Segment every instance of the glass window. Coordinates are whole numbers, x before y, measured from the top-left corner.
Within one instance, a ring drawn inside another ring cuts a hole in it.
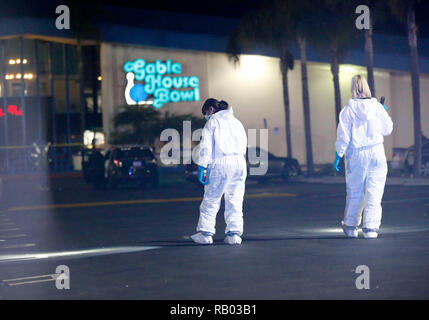
[[[66,99],[65,82],[64,77],[55,77],[54,80],[54,91],[55,107],[55,111],[58,113],[65,113],[66,111]]]
[[[49,57],[49,45],[47,41],[38,40],[38,46],[37,44],[38,50],[38,71],[40,91],[41,96],[51,96],[50,87],[50,81],[49,76],[50,72]]]
[[[36,77],[36,64],[35,45],[36,43],[34,39],[25,39],[15,38],[13,39],[9,39],[5,41],[6,45],[6,77],[8,89],[8,96],[20,96],[21,94],[22,83],[24,82],[24,94],[27,96],[37,96]],[[22,53],[21,50],[21,44],[22,46]]]

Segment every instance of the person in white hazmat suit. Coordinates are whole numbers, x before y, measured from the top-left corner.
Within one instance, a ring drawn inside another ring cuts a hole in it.
[[[234,116],[232,108],[225,102],[211,98],[206,100],[202,108],[203,115],[208,120],[203,129],[198,162],[199,168],[199,180],[204,186],[204,197],[200,207],[200,215],[197,227],[197,233],[191,236],[192,241],[201,244],[212,244],[215,231],[216,216],[220,208],[222,195],[225,199],[225,209],[224,216],[226,224],[226,233],[225,244],[241,244],[243,229],[243,214],[242,209],[247,169],[245,157],[247,146],[247,138],[245,130],[241,122]]]
[[[385,105],[378,102],[375,98],[371,98],[371,93],[365,77],[358,75],[353,77],[351,86],[352,98],[342,110],[339,117],[339,123],[337,128],[336,153],[336,159],[333,166],[338,172],[340,159],[345,155],[347,197],[344,218],[342,225],[343,230],[347,237],[358,238],[357,228],[362,223],[362,230],[365,238],[377,238],[382,216],[382,209],[381,204],[387,173],[387,163],[383,144],[384,136],[391,135],[393,124]]]

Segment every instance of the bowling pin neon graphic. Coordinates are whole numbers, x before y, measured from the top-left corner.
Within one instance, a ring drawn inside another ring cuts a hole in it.
[[[125,95],[126,103],[129,105],[142,104],[146,103],[147,94],[144,89],[144,86],[141,84],[135,84],[134,81],[134,73],[130,72],[129,71],[126,75],[127,83],[125,90]]]

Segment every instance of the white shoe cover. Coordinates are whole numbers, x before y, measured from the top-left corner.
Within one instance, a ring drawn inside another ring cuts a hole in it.
[[[374,239],[378,237],[378,233],[375,231],[370,231],[368,232],[363,232],[364,238]]]
[[[343,231],[347,237],[352,238],[357,238],[358,236],[358,232],[356,228],[354,229],[349,227],[345,225],[343,221],[342,222],[342,227]]]
[[[204,235],[200,232],[197,233],[191,236],[191,238],[195,243],[202,244],[211,244],[213,243],[213,239],[212,236],[206,236]]]
[[[223,241],[227,244],[232,245],[238,245],[242,243],[242,238],[239,236],[235,234],[231,236],[226,236],[225,240]]]

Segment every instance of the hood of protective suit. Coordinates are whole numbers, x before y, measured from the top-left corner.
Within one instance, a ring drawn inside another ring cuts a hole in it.
[[[341,158],[349,147],[353,149],[369,146],[373,146],[384,142],[384,137],[391,134],[393,127],[393,123],[387,112],[382,105],[375,98],[369,99],[350,99],[348,103],[341,112],[339,118],[339,123],[337,129],[336,151]]]
[[[246,150],[247,143],[247,139],[245,131],[243,126],[239,120],[233,115],[233,110],[230,106],[228,109],[219,111],[214,114],[210,120],[217,128],[214,133],[215,145],[216,149],[220,151],[225,155],[234,154],[245,154]]]
[[[234,116],[232,108],[227,108],[229,109],[216,112],[206,123],[202,132],[202,138],[200,144],[200,150],[198,162],[199,165],[205,167],[210,163],[216,162],[216,159],[231,155],[245,155],[247,146],[247,138],[245,130],[241,122]]]
[[[350,109],[351,107],[352,112],[356,114],[357,118],[363,121],[368,121],[373,119],[376,117],[377,109],[378,107],[379,109],[379,102],[374,98],[370,98],[372,99],[350,99],[349,103]]]
[[[226,119],[233,116],[233,111],[232,107],[227,108],[229,109],[219,111],[213,114],[211,118],[224,118]]]

